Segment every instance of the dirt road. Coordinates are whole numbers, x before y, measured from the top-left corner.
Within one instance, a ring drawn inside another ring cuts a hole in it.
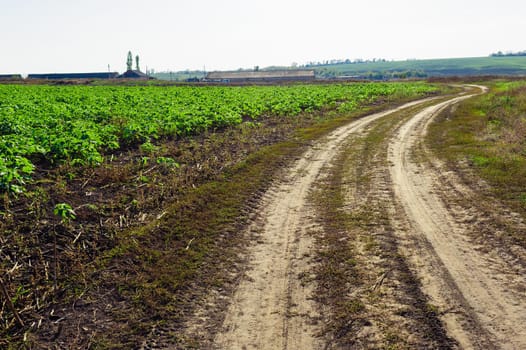
[[[406,248],[414,265],[419,267],[419,273],[424,280],[424,287],[435,303],[449,312],[446,318],[448,329],[464,348],[487,348],[526,349],[526,301],[525,297],[526,277],[524,266],[505,254],[504,249],[489,246],[484,249],[472,239],[482,228],[475,223],[487,214],[482,211],[477,211],[475,202],[470,209],[457,205],[451,197],[474,197],[468,188],[462,188],[460,181],[449,174],[435,161],[435,167],[414,160],[416,149],[427,153],[422,144],[426,131],[426,127],[436,113],[449,105],[466,97],[461,97],[424,109],[399,128],[389,148],[389,160],[393,165],[390,170],[396,198],[406,216],[408,224],[401,235],[410,241]],[[472,334],[473,327],[481,327],[476,334]],[[482,223],[486,228],[489,223]]]
[[[491,237],[498,229],[493,230],[491,215],[497,215],[509,225],[522,229],[524,224],[508,211],[489,213],[487,207],[479,206],[476,193],[434,159],[422,142],[428,124],[439,111],[482,91],[472,86],[470,92],[446,99],[427,99],[409,103],[398,108],[361,118],[335,131],[315,144],[287,170],[287,175],[273,186],[262,199],[255,219],[246,233],[252,243],[246,253],[248,263],[245,274],[233,295],[210,296],[212,305],[219,299],[228,304],[221,327],[211,328],[202,311],[187,323],[186,334],[208,332],[207,341],[199,345],[203,348],[224,349],[306,349],[369,348],[398,344],[411,348],[429,348],[526,349],[526,254],[521,247],[507,247]],[[363,341],[344,347],[324,332],[330,309],[316,302],[316,267],[323,255],[324,226],[309,194],[316,184],[324,180],[336,159],[341,157],[354,158],[356,167],[367,173],[370,179],[366,188],[355,171],[346,171],[344,191],[348,203],[340,211],[349,213],[366,204],[387,220],[370,219],[356,240],[356,265],[363,264],[362,282],[366,286],[369,277],[373,282],[371,288],[348,286],[349,292],[341,298],[359,298],[363,305],[362,320],[346,327]],[[432,337],[417,325],[428,315],[441,319],[433,329],[443,327],[449,338]],[[374,146],[374,158],[358,161],[361,151],[371,155],[371,146],[365,146],[363,139],[383,129],[380,140]],[[356,154],[348,153],[352,142],[364,144],[355,148]],[[422,295],[424,300],[415,306],[415,295]],[[375,250],[368,249],[364,241],[371,243]],[[389,257],[396,257],[394,266]]]
[[[255,222],[253,226],[262,228],[249,254],[252,258],[246,277],[238,288],[226,317],[223,328],[216,338],[216,348],[222,349],[323,349],[322,340],[315,337],[318,331],[317,321],[320,317],[317,305],[312,301],[313,283],[302,283],[301,277],[312,273],[312,256],[314,239],[310,233],[317,230],[315,222],[315,215],[307,200],[309,190],[323,174],[323,170],[338,153],[338,149],[345,140],[354,134],[362,132],[367,125],[387,115],[423,102],[419,101],[407,104],[397,109],[368,116],[335,131],[324,140],[313,146],[292,168],[287,178],[270,190],[260,213],[260,219]]]

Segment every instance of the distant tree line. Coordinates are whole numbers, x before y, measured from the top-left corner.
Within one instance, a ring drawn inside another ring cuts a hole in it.
[[[387,60],[382,58],[364,59],[358,58],[353,60],[349,59],[335,59],[320,61],[314,61],[308,62],[305,64],[300,67],[312,67],[328,65],[352,64],[370,63],[381,62],[387,62]]]
[[[499,51],[490,55],[492,57],[505,57],[522,56],[526,56],[526,50],[522,50],[524,51],[512,52],[508,52],[504,53],[501,51]]]
[[[376,80],[410,79],[415,78],[424,78],[428,77],[428,74],[422,70],[414,70],[392,71],[376,71],[360,72],[348,71],[350,72],[336,70],[329,67],[325,67],[316,69],[316,76],[319,78],[325,79],[348,78],[353,79]]]

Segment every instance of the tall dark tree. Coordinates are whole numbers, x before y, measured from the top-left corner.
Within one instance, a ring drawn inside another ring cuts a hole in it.
[[[135,58],[136,62],[136,70],[139,71],[140,71],[139,62],[139,58],[138,54]]]
[[[132,70],[133,63],[133,59],[131,51],[128,52],[127,61],[127,70]]]

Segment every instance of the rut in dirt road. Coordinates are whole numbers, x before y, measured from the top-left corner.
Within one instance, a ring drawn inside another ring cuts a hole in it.
[[[367,125],[385,116],[430,100],[426,99],[406,104],[395,109],[365,117],[340,128],[312,147],[292,168],[288,179],[270,189],[259,215],[261,219],[253,225],[262,227],[256,242],[250,249],[249,255],[251,260],[246,277],[239,286],[234,296],[223,326],[215,340],[215,349],[320,349],[324,346],[316,335],[319,331],[318,321],[320,317],[318,309],[312,299],[313,288],[310,283],[302,284],[301,277],[312,273],[312,256],[315,251],[309,231],[316,230],[314,216],[307,200],[308,193],[317,179],[323,175],[322,170],[338,153],[339,148],[343,142],[354,134],[363,131]]]
[[[526,349],[526,305],[524,291],[526,287],[526,276],[518,271],[518,267],[501,256],[483,252],[469,238],[471,231],[479,228],[458,222],[459,213],[453,212],[449,203],[445,202],[443,192],[452,191],[439,181],[439,176],[425,163],[416,161],[415,152],[424,138],[427,126],[432,119],[440,110],[469,96],[464,96],[425,109],[413,117],[399,129],[390,146],[389,158],[395,195],[407,220],[405,228],[399,232],[403,239],[407,239],[406,254],[410,256],[412,262],[418,269],[423,280],[424,290],[433,298],[433,303],[443,310],[449,310],[444,317],[448,330],[460,343],[463,348],[481,348]]]

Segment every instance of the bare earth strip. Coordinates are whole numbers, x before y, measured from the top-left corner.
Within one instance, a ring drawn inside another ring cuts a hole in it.
[[[269,190],[259,215],[261,219],[253,224],[262,228],[254,244],[249,248],[250,264],[246,276],[240,284],[233,298],[222,328],[216,336],[214,347],[218,349],[320,349],[324,346],[315,334],[320,331],[316,323],[320,318],[315,303],[310,299],[314,289],[309,283],[301,284],[302,276],[312,272],[312,257],[314,241],[308,233],[316,229],[314,214],[307,201],[308,193],[317,179],[322,175],[322,170],[337,154],[343,142],[354,133],[360,133],[371,123],[385,116],[430,100],[426,99],[407,104],[395,109],[365,117],[340,128],[314,146],[291,168],[289,177]]]
[[[425,291],[432,297],[434,304],[444,311],[444,319],[452,336],[458,340],[463,348],[481,348],[526,349],[526,343],[526,277],[514,260],[508,259],[506,255],[493,253],[491,249],[480,249],[470,237],[476,236],[480,227],[458,219],[463,213],[453,212],[451,205],[444,200],[443,192],[460,189],[461,185],[451,189],[443,188],[447,184],[439,179],[448,177],[428,165],[418,163],[414,151],[424,137],[428,123],[440,110],[469,96],[463,96],[425,109],[412,118],[400,128],[390,144],[389,159],[392,165],[390,170],[395,196],[401,208],[397,225],[399,237],[405,241],[404,248],[412,263],[419,271]],[[471,207],[470,216],[484,215]]]

